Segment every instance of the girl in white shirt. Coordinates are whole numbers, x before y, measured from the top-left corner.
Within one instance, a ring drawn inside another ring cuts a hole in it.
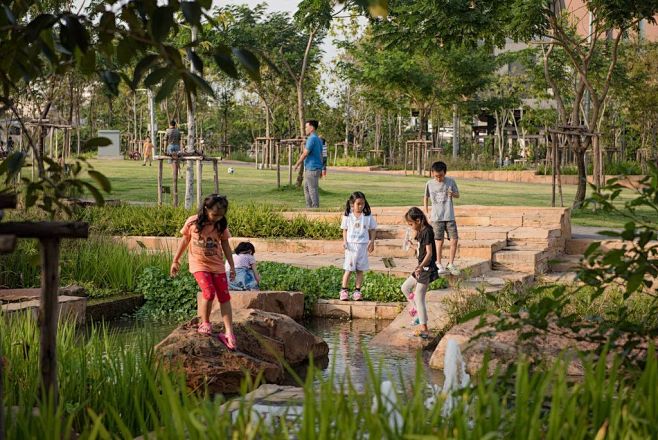
[[[236,275],[234,280],[229,283],[229,289],[238,291],[253,290],[259,290],[260,276],[256,268],[255,249],[254,245],[249,242],[241,242],[235,247],[233,255],[233,259],[235,266]]]
[[[368,253],[374,250],[377,223],[371,215],[371,209],[363,193],[358,191],[351,194],[347,202],[341,225],[345,252],[344,273],[342,280],[342,288],[339,295],[340,300],[349,300],[348,286],[351,273],[356,271],[355,288],[352,294],[352,299],[358,301],[363,298],[361,290],[365,271],[369,269],[368,258]]]

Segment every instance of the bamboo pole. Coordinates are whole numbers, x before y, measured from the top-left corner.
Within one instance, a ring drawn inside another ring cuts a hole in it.
[[[288,143],[288,185],[292,187],[292,171],[293,167],[292,158],[292,144]]]
[[[163,160],[158,160],[158,164],[157,185],[157,200],[158,206],[162,206],[162,194],[163,190],[162,186],[163,180]]]
[[[277,178],[277,188],[280,188],[281,184],[280,155],[280,144],[276,142],[276,154],[275,158],[276,162]]]
[[[213,160],[213,164],[214,182],[214,190],[215,194],[219,194],[219,185],[218,168],[218,164],[217,160]]]
[[[198,209],[201,206],[202,202],[202,168],[203,164],[202,160],[197,160],[196,163],[196,186],[197,206]]]
[[[56,353],[56,343],[58,316],[59,312],[58,307],[59,263],[60,238],[42,238],[40,242],[41,246],[41,288],[39,317],[40,329],[40,360],[42,391],[46,398],[51,395],[56,406],[58,400]]]
[[[174,165],[173,170],[173,176],[172,193],[173,205],[174,207],[178,207],[179,202],[178,197],[178,178],[179,166],[179,162],[177,158],[174,158],[173,161]]]

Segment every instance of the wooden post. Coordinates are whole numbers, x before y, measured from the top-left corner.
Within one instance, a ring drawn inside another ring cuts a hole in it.
[[[56,343],[58,316],[59,312],[58,307],[59,263],[60,238],[41,238],[40,242],[41,246],[41,290],[39,315],[40,335],[40,361],[42,389],[45,398],[52,392],[53,402],[57,404],[58,392],[57,388]]]
[[[276,153],[275,158],[276,162],[277,178],[277,188],[280,188],[281,184],[280,161],[280,144],[276,142]]]
[[[552,163],[552,207],[555,207],[556,199],[556,180],[557,158],[557,143],[556,141],[557,133],[553,133],[552,140],[552,156],[553,154]]]
[[[173,205],[174,207],[178,207],[178,176],[179,162],[177,158],[174,158],[173,161],[174,165],[173,170],[173,180],[172,189],[173,195],[172,193]]]
[[[196,186],[197,204],[197,208],[201,206],[203,200],[202,191],[202,174],[203,164],[202,159],[196,160]]]
[[[159,159],[158,162],[157,186],[157,200],[158,206],[162,206],[162,194],[163,188],[162,190],[163,176],[163,160]]]
[[[288,143],[288,185],[292,187],[292,172],[293,168],[292,157],[292,144]]]
[[[218,168],[218,163],[216,159],[213,159],[213,163],[214,183],[214,190],[215,194],[219,194],[219,187]]]
[[[255,154],[255,166],[257,170],[258,168],[258,163],[259,147],[259,143],[256,139],[254,142]]]
[[[405,143],[404,160],[404,174],[407,175],[407,170],[408,152],[408,147],[409,147],[408,143]]]

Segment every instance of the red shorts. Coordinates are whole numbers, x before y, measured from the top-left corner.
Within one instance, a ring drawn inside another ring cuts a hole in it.
[[[226,273],[194,272],[194,276],[202,291],[203,298],[208,301],[212,301],[216,296],[221,304],[230,301],[230,297]]]

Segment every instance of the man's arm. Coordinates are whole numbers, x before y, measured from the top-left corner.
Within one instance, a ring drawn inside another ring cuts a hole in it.
[[[295,164],[294,168],[295,170],[299,168],[301,164],[309,154],[309,150],[305,148],[303,152],[300,156],[298,160]]]

